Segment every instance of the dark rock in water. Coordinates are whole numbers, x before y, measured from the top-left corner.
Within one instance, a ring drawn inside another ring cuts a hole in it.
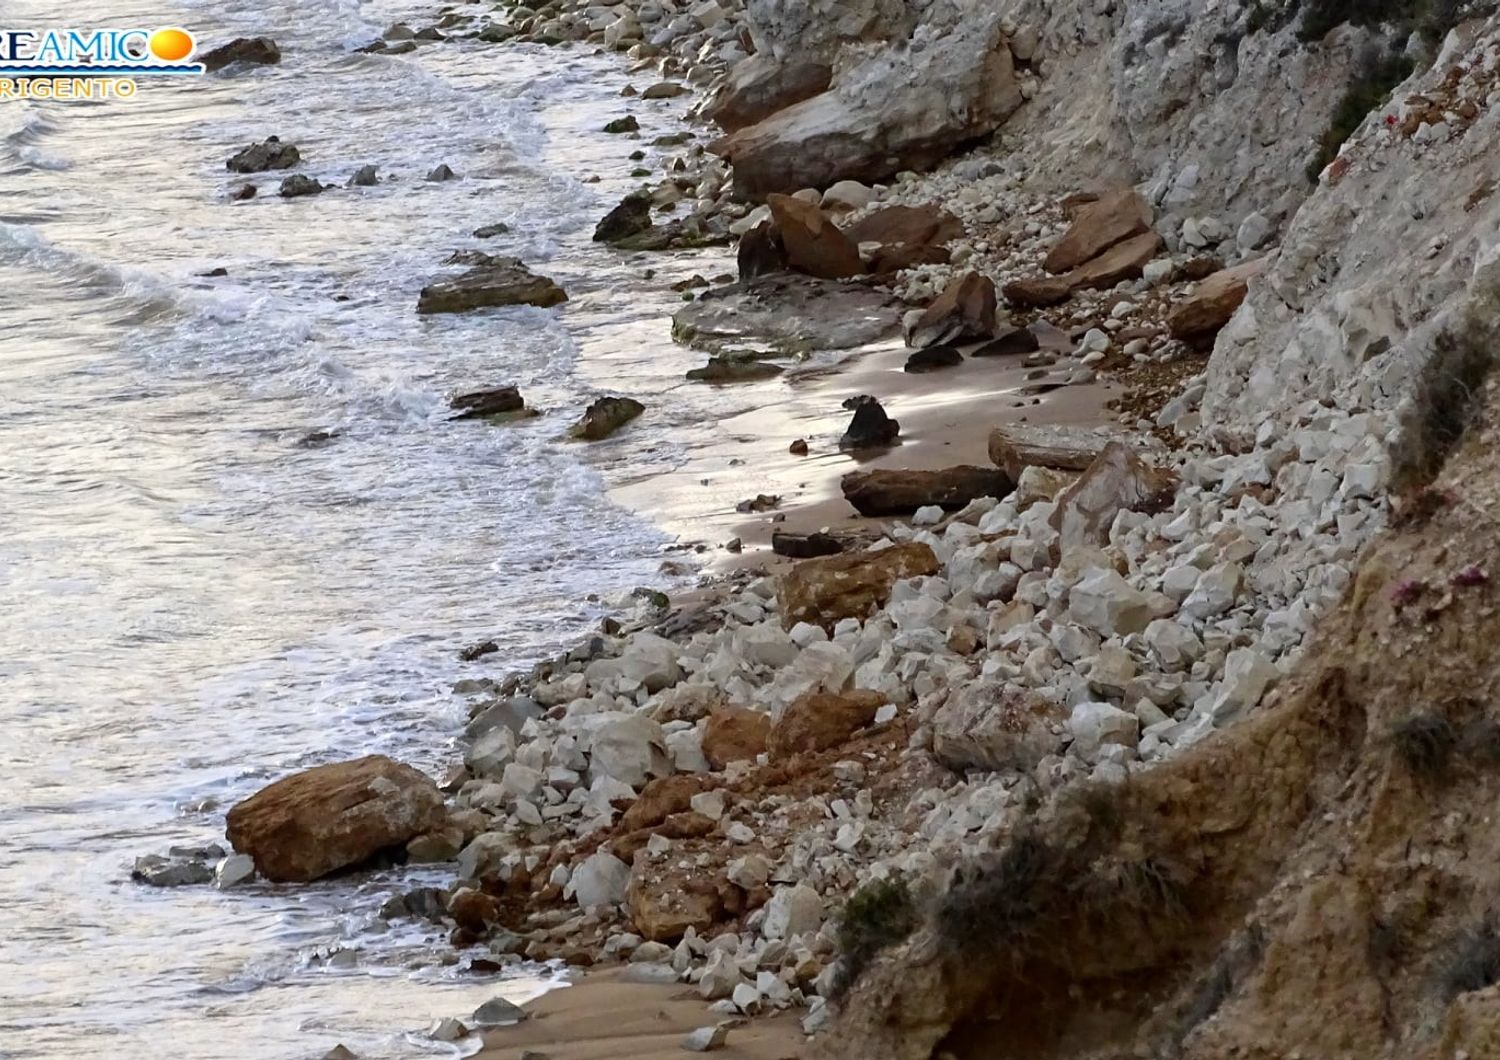
[[[963,360],[962,355],[958,349],[952,346],[938,345],[915,352],[908,359],[903,370],[908,373],[925,373],[961,365]]]
[[[443,263],[449,265],[459,265],[472,267],[483,266],[498,266],[517,259],[494,255],[485,252],[471,249],[455,251]]]
[[[527,304],[542,307],[551,307],[567,300],[566,293],[551,279],[531,273],[518,259],[496,259],[495,263],[474,268],[453,279],[435,283],[421,290],[417,311],[422,314],[461,312],[482,308]]]
[[[893,445],[899,435],[899,423],[888,416],[880,402],[872,396],[862,395],[847,399],[842,406],[854,412],[853,419],[839,442],[839,449],[860,449]]]
[[[603,132],[607,134],[620,134],[638,132],[640,127],[637,119],[633,115],[608,122],[603,128]]]
[[[418,46],[414,40],[406,40],[384,46],[381,50],[384,54],[391,55],[402,55],[411,53],[416,51]]]
[[[841,484],[845,497],[860,514],[867,517],[911,514],[920,508],[935,505],[947,510],[958,509],[981,497],[1005,498],[1014,490],[1014,483],[1005,471],[995,468],[967,467],[960,466],[941,470],[894,470],[884,469],[851,472],[843,477]]]
[[[131,875],[133,880],[153,887],[171,887],[206,884],[214,881],[213,867],[204,860],[185,857],[166,857],[159,855],[147,855],[136,859]]]
[[[275,135],[262,142],[246,147],[227,160],[226,168],[233,172],[246,173],[262,172],[275,169],[287,169],[296,165],[301,159],[300,152],[294,145],[282,143]]]
[[[724,384],[764,380],[778,376],[785,371],[781,366],[764,361],[726,356],[717,356],[710,359],[706,366],[688,371],[685,377],[691,381]]]
[[[1031,330],[1024,328],[1011,328],[1002,332],[999,336],[972,352],[971,357],[978,358],[1028,354],[1037,351],[1040,345],[1036,336]]]
[[[780,508],[782,498],[778,495],[759,494],[754,498],[739,502],[736,506],[736,511],[742,513],[760,513]]]
[[[738,277],[742,281],[749,281],[761,276],[787,271],[789,264],[786,251],[773,225],[766,222],[750,230],[741,237],[737,254]]]
[[[255,198],[257,194],[257,189],[255,185],[246,183],[238,185],[230,189],[228,196],[231,201],[243,201]]]
[[[683,146],[696,138],[692,132],[686,131],[660,136],[651,141],[653,147],[670,147]]]
[[[379,181],[377,167],[373,165],[366,165],[361,167],[354,173],[349,182],[349,186],[357,186],[364,187],[377,185]]]
[[[483,28],[474,38],[482,42],[496,44],[505,43],[516,37],[516,32],[508,26],[496,23],[491,23]]]
[[[622,250],[637,251],[659,251],[673,249],[691,249],[726,244],[733,241],[733,237],[726,231],[717,231],[697,218],[689,218],[684,220],[662,225],[653,224],[641,232],[615,240],[610,244]]]
[[[275,41],[267,37],[239,38],[213,49],[197,57],[196,61],[202,64],[208,72],[213,72],[235,63],[243,63],[261,65],[273,65],[281,63],[282,54]]]
[[[440,164],[427,174],[425,179],[430,182],[445,182],[457,179],[457,174],[446,164]]]
[[[337,431],[315,430],[304,435],[296,444],[301,448],[320,448],[329,444],[339,436]]]
[[[629,398],[608,396],[598,399],[587,409],[581,420],[570,429],[570,435],[574,438],[587,441],[603,440],[645,412],[645,406],[639,402]]]
[[[448,895],[443,889],[432,887],[419,887],[405,893],[392,895],[381,907],[378,914],[380,918],[388,920],[404,918],[412,918],[438,921],[445,917]]]
[[[487,225],[474,230],[472,234],[474,238],[486,239],[506,234],[510,232],[510,226],[503,222],[498,222],[493,224]]]
[[[450,400],[450,407],[459,413],[450,419],[465,420],[520,412],[525,410],[524,400],[516,386],[507,386],[457,395]]]
[[[338,1044],[322,1056],[321,1060],[359,1060],[358,1056],[353,1052],[342,1044]]]
[[[281,197],[286,198],[306,197],[320,194],[325,190],[325,186],[313,178],[300,174],[293,174],[282,181],[278,193]]]
[[[809,447],[806,439],[797,439],[792,442],[789,448],[790,455],[806,456],[809,452]]]
[[[525,1021],[529,1015],[524,1009],[503,998],[495,998],[476,1009],[470,1020],[478,1027],[492,1027]]]
[[[414,39],[425,41],[442,41],[447,39],[436,27],[427,27],[414,34]]]
[[[624,239],[642,233],[653,226],[650,194],[641,190],[629,194],[598,223],[593,236],[594,241],[614,244]]]
[[[215,843],[210,843],[202,846],[186,846],[176,845],[168,847],[168,856],[174,858],[180,858],[203,861],[217,861],[225,857],[228,852],[222,845]]]
[[[207,278],[216,278],[227,277],[229,273],[226,267],[217,267],[198,275]]]
[[[789,558],[800,559],[814,558],[842,553],[845,549],[844,544],[838,539],[827,533],[818,532],[803,534],[775,531],[772,536],[772,549],[775,554]]]

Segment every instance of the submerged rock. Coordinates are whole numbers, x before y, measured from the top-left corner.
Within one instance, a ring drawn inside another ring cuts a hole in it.
[[[523,398],[516,386],[505,386],[456,395],[450,399],[450,408],[458,413],[450,419],[464,420],[522,413],[537,414],[532,410],[527,409]]]
[[[637,132],[640,127],[638,120],[632,115],[608,122],[603,128],[604,133],[614,135]]]
[[[653,226],[651,211],[652,201],[650,192],[636,191],[629,194],[597,224],[593,237],[593,241],[613,244],[646,231]]]
[[[419,771],[380,755],[321,766],[283,778],[233,807],[227,815],[227,835],[235,850],[251,855],[260,874],[275,882],[307,882],[365,862],[381,851],[401,846],[414,837],[443,827],[448,817],[442,795],[431,779]]]
[[[235,63],[244,63],[254,65],[273,65],[281,63],[282,54],[276,42],[268,37],[238,38],[197,56],[195,60],[203,65],[208,72],[214,72]]]
[[[278,193],[282,198],[292,198],[312,196],[320,194],[325,190],[325,186],[315,179],[301,174],[294,174],[285,178],[280,185]]]
[[[214,869],[202,858],[147,855],[136,859],[131,874],[133,880],[153,887],[173,887],[206,884],[214,881]]]
[[[491,258],[489,264],[474,268],[453,279],[436,282],[421,290],[417,310],[421,314],[463,312],[477,309],[525,304],[542,307],[549,307],[567,301],[567,294],[553,280],[533,273],[516,258]]]
[[[377,167],[373,165],[363,165],[351,177],[349,185],[353,187],[365,187],[378,185],[379,180]]]
[[[301,158],[299,151],[295,145],[283,143],[275,136],[271,136],[261,143],[247,146],[227,160],[226,168],[232,172],[247,173],[263,172],[274,169],[287,169],[297,165]]]
[[[686,372],[687,380],[721,385],[742,382],[759,381],[777,377],[786,370],[779,365],[762,360],[723,355],[711,358],[706,366]]]
[[[445,163],[437,166],[426,175],[425,180],[429,182],[446,182],[458,179],[458,175]]]
[[[607,396],[598,399],[590,405],[580,420],[569,431],[571,437],[587,441],[603,440],[645,412],[645,406],[632,398]]]

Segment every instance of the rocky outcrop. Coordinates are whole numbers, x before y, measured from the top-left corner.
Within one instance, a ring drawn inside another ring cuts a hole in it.
[[[797,754],[818,752],[841,746],[857,732],[873,723],[879,709],[887,703],[887,697],[877,692],[855,690],[846,692],[808,694],[793,701],[775,721],[770,730],[767,748],[773,761],[786,759]]]
[[[441,829],[448,820],[442,794],[427,775],[384,756],[375,755],[355,760],[325,765],[285,777],[231,808],[227,816],[227,836],[236,851],[251,855],[260,874],[275,882],[306,882],[361,864],[383,851],[401,846],[418,835]]]
[[[703,109],[703,114],[729,133],[757,123],[788,107],[820,94],[829,87],[833,73],[832,66],[813,58],[791,58],[781,62],[766,53],[741,60],[730,72]]]
[[[982,497],[1002,498],[1014,490],[1014,483],[1004,471],[991,468],[961,466],[939,470],[896,470],[884,469],[850,472],[841,479],[841,487],[846,499],[862,515],[868,517],[910,514],[930,505],[954,511]]]
[[[578,422],[570,430],[570,437],[586,441],[598,441],[607,438],[645,412],[645,405],[633,399],[615,396],[604,396],[592,403]]]
[[[215,72],[235,63],[244,63],[248,65],[273,65],[281,63],[282,53],[276,42],[268,37],[238,38],[195,57],[195,61],[201,63],[207,72]]]
[[[801,621],[830,629],[843,618],[865,618],[889,599],[892,586],[899,580],[933,574],[938,570],[937,557],[927,544],[911,543],[871,552],[851,553],[801,562],[781,577],[777,584],[777,596],[784,626],[789,629]]]
[[[996,17],[978,17],[952,32],[924,34],[907,46],[880,51],[861,66],[840,76],[833,88],[734,133],[718,143],[714,149],[732,164],[737,194],[758,200],[773,192],[791,192],[809,186],[822,188],[845,178],[875,183],[902,169],[926,169],[944,158],[958,145],[989,134],[1022,104],[1010,53]]]
[[[226,168],[232,172],[245,173],[255,173],[278,169],[287,169],[297,165],[301,157],[295,145],[284,143],[275,135],[260,143],[247,146],[226,161]]]
[[[490,264],[478,266],[452,279],[435,282],[420,291],[417,310],[421,314],[431,314],[465,312],[486,308],[525,305],[548,307],[567,301],[567,294],[552,279],[532,273],[518,258],[490,258]]]

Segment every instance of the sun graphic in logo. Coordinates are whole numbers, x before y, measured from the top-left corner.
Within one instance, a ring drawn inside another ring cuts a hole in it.
[[[152,33],[149,39],[149,49],[154,57],[164,62],[174,63],[186,60],[194,52],[195,42],[190,33],[178,28],[161,28]]]

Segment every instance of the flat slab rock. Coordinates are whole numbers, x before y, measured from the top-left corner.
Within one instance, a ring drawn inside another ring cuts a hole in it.
[[[678,312],[673,319],[673,336],[680,343],[712,352],[722,344],[758,341],[789,352],[848,349],[877,342],[899,332],[901,308],[889,294],[865,286],[782,273],[712,290]]]
[[[845,497],[861,515],[869,517],[912,514],[922,507],[935,505],[948,510],[956,510],[981,497],[1004,498],[1014,490],[1014,480],[1001,469],[960,466],[941,470],[899,470],[881,469],[851,472],[842,477],[841,486]]]
[[[1120,439],[1122,434],[1112,429],[1069,425],[1044,425],[1038,426],[1017,424],[992,429],[988,446],[991,461],[1017,481],[1026,467],[1035,466],[1059,470],[1084,471],[1091,465],[1110,441]]]
[[[526,304],[541,307],[549,307],[567,301],[567,294],[553,280],[533,273],[517,259],[493,258],[490,263],[473,268],[451,279],[437,281],[420,291],[417,312],[423,314],[464,312],[478,309]]]

